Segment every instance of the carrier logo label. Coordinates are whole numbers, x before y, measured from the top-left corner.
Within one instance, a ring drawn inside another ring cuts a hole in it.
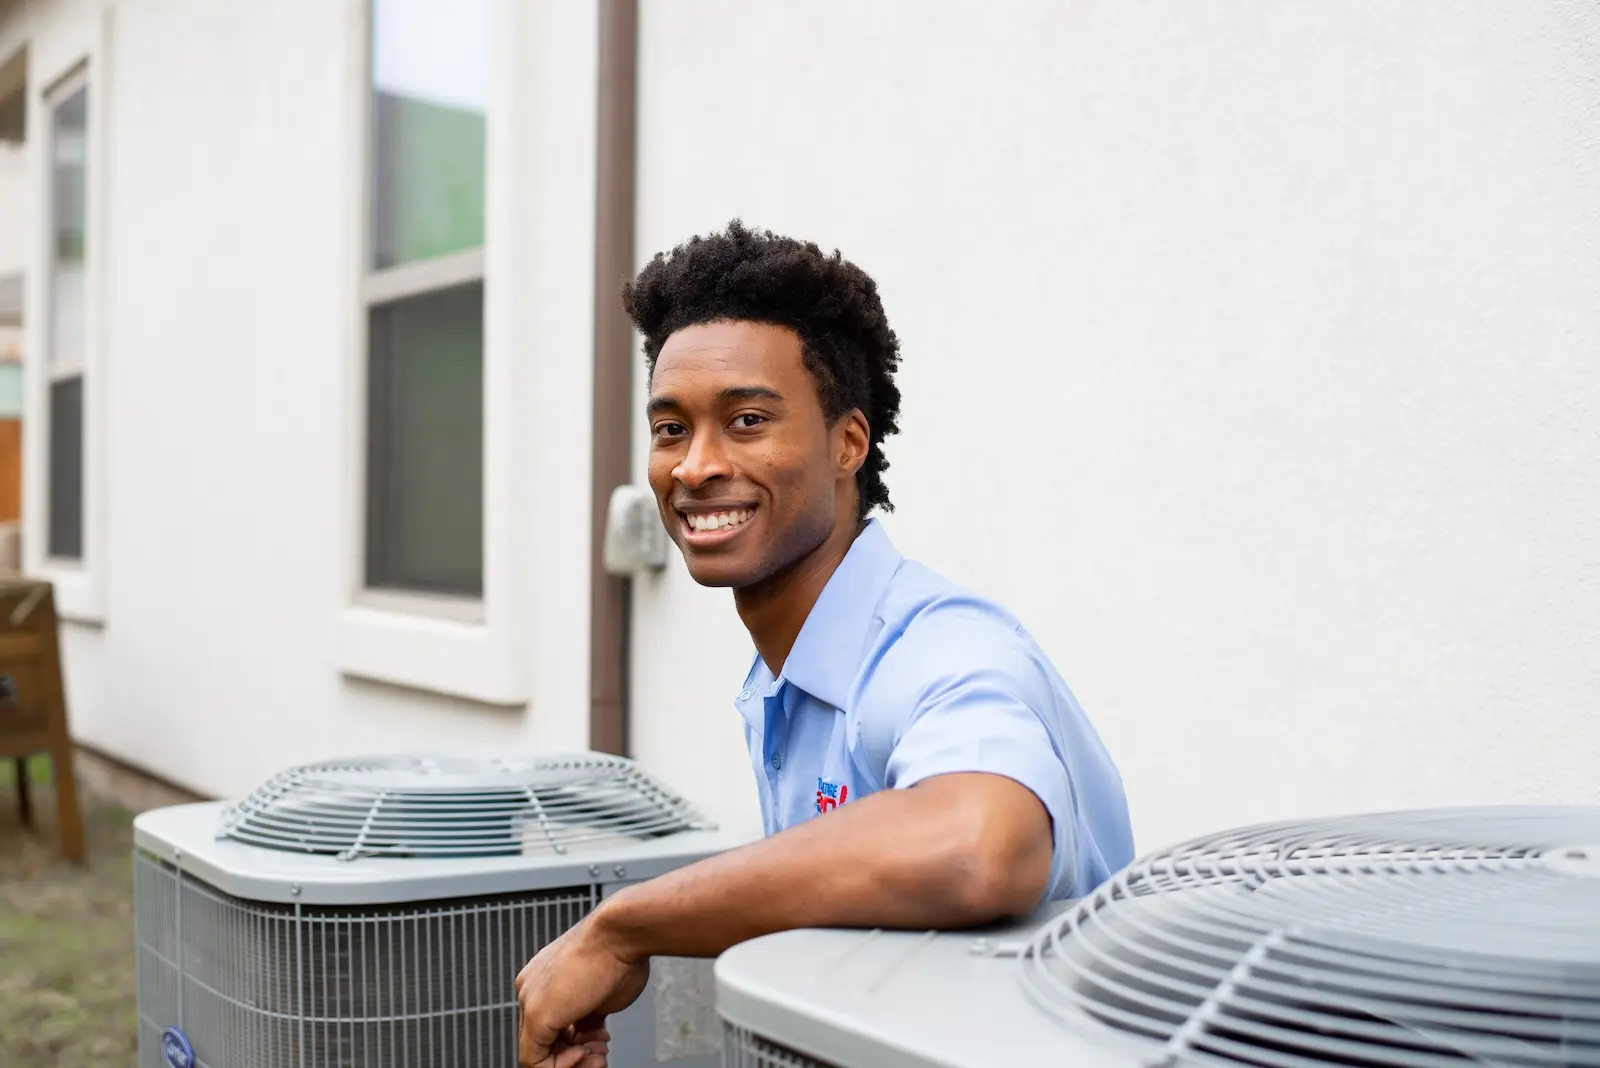
[[[816,809],[819,814],[829,811],[846,803],[848,796],[848,785],[827,782],[819,777],[816,798]]]
[[[183,1032],[177,1028],[169,1027],[163,1033],[161,1039],[161,1050],[166,1063],[171,1068],[193,1068],[194,1058],[192,1047]]]

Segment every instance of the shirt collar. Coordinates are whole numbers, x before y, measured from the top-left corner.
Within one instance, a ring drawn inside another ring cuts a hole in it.
[[[842,709],[858,670],[870,627],[887,586],[904,560],[878,521],[873,518],[855,539],[842,562],[833,572],[803,624],[782,671],[782,677],[815,698]]]

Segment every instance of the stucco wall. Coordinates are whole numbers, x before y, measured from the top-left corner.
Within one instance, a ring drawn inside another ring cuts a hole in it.
[[[0,141],[0,276],[9,275],[22,269],[25,257],[26,213],[28,202],[28,190],[25,151],[22,145]]]
[[[1106,738],[1125,773],[1141,848],[1234,822],[1354,808],[1477,801],[1600,800],[1600,658],[1600,363],[1600,9],[1591,4],[998,3],[750,4],[706,1],[643,7],[640,257],[735,217],[839,247],[876,276],[904,348],[902,434],[890,442],[891,533],[906,552],[1005,601],[1037,632]],[[754,804],[731,702],[750,654],[725,592],[697,589],[677,564],[636,593],[637,735],[642,756],[709,801],[737,812]]]

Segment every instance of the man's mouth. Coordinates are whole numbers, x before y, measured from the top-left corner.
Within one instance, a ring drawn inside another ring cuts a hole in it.
[[[679,513],[685,536],[691,544],[702,545],[717,543],[730,539],[749,522],[756,510],[753,506],[712,512]]]

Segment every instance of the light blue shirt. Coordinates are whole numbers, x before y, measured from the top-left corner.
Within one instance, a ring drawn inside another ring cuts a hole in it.
[[[858,537],[821,593],[777,678],[757,654],[738,700],[768,836],[883,789],[906,788],[935,774],[989,771],[1026,785],[1043,802],[1053,820],[1054,848],[1049,900],[1082,896],[1133,859],[1132,834],[1120,775],[1081,707],[1037,644],[1007,610],[902,557],[875,519]]]

